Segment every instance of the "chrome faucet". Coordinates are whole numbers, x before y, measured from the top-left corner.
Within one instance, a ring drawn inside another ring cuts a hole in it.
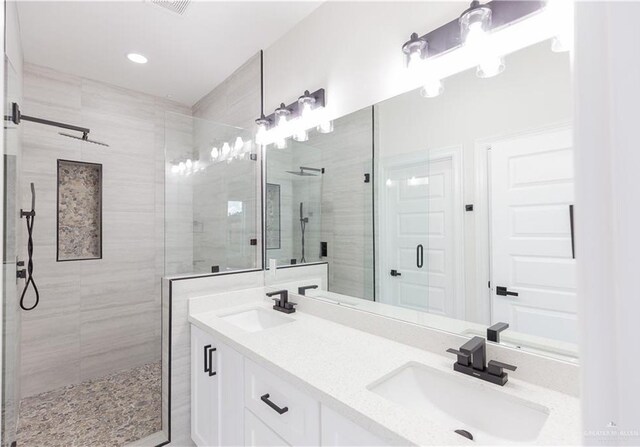
[[[457,360],[453,365],[454,370],[489,382],[503,386],[508,380],[508,374],[504,370],[516,371],[516,366],[511,365],[494,360],[489,361],[486,365],[486,342],[484,338],[476,336],[469,340],[457,350],[455,349],[449,349],[446,351],[457,355]]]

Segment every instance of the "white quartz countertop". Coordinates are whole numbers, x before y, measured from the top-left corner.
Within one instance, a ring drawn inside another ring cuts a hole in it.
[[[428,414],[412,411],[366,389],[374,382],[410,362],[417,362],[447,373],[456,374],[480,387],[494,387],[498,386],[452,371],[455,356],[438,355],[307,314],[302,305],[296,313],[285,315],[295,321],[256,332],[247,332],[219,317],[241,309],[261,308],[274,312],[271,301],[266,300],[263,287],[228,293],[190,300],[189,321],[252,360],[389,443],[396,445],[471,445],[475,443],[455,434],[450,428],[431,420]],[[498,387],[500,392],[544,406],[549,409],[549,416],[535,443],[543,445],[580,444],[580,406],[577,398],[516,379],[511,379],[504,387]]]

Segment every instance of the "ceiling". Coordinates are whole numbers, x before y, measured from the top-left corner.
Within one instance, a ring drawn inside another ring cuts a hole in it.
[[[319,6],[319,1],[191,2],[182,16],[144,0],[130,1],[28,1],[18,3],[22,43],[25,61],[68,73],[175,100],[191,106],[209,92],[258,51],[268,47],[297,23]],[[150,61],[143,65],[131,63],[125,56],[129,52],[141,53]]]

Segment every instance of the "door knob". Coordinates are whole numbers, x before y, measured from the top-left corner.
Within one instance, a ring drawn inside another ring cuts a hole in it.
[[[520,295],[516,292],[513,292],[508,290],[507,287],[501,286],[497,286],[496,289],[496,294],[500,296],[507,296],[507,295],[512,296],[516,296]]]
[[[394,269],[393,268],[390,272],[390,275],[394,277],[401,276],[401,273]]]

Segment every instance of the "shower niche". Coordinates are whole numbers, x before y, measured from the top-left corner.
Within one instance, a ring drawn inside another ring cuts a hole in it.
[[[98,259],[102,258],[102,164],[58,159],[57,165],[57,261],[72,261]]]

